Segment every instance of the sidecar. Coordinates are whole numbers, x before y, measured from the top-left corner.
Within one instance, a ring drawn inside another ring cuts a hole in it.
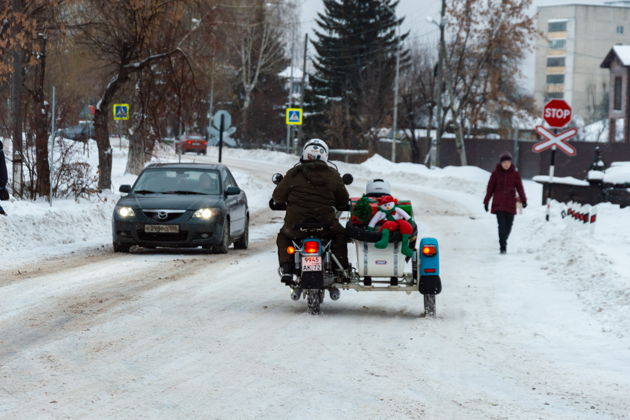
[[[367,228],[367,224],[370,214],[365,215],[365,210],[362,218],[357,215],[355,211],[359,198],[352,198],[351,216],[346,225],[346,232],[354,245],[356,253],[355,269],[349,282],[340,282],[333,285],[340,289],[353,289],[359,291],[396,291],[409,293],[418,292],[423,295],[425,316],[436,316],[436,296],[442,290],[439,265],[439,247],[437,239],[429,237],[421,238],[418,244],[418,226],[413,222],[414,231],[409,240],[409,245],[413,250],[413,255],[409,258],[401,253],[401,236],[399,232],[392,232],[387,247],[382,249],[377,248],[374,244],[382,238],[379,229],[372,231]],[[413,215],[413,209],[410,201],[399,200],[398,205],[404,209],[408,214]],[[376,200],[369,200],[372,208],[372,214],[377,211]]]

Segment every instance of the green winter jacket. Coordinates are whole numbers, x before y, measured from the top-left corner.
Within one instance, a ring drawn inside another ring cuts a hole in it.
[[[330,167],[325,161],[306,161],[290,169],[274,190],[272,197],[275,202],[282,203],[287,203],[287,208],[284,225],[291,228],[307,219],[313,218],[321,223],[331,223],[335,221],[335,209],[342,210],[348,209],[349,195],[338,171]]]

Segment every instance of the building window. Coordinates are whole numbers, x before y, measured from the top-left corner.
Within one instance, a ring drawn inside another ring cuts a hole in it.
[[[547,67],[564,67],[565,65],[565,57],[548,57],[547,60]]]
[[[548,32],[566,32],[567,30],[567,21],[553,21],[548,23]]]
[[[618,25],[616,28],[616,33],[619,34],[624,34],[624,26],[622,25]]]
[[[614,84],[614,110],[618,111],[622,110],[622,78],[620,77],[615,77]]]
[[[546,93],[544,102],[547,102],[552,99],[563,99],[564,97],[564,96],[563,92],[548,92],[550,93]]]
[[[554,39],[549,41],[549,48],[552,49],[565,49],[566,47],[566,40],[564,39]]]
[[[561,75],[548,75],[546,76],[546,80],[547,84],[563,84],[564,82],[564,78],[565,78],[563,74],[559,74]]]

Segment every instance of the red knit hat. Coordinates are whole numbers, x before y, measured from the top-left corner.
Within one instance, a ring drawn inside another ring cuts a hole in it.
[[[378,198],[378,205],[383,205],[392,202],[397,203],[397,200],[391,196],[389,195],[385,195],[387,196],[382,196]]]

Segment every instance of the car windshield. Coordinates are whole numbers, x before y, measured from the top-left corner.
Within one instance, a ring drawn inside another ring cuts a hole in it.
[[[219,195],[221,190],[219,172],[215,170],[192,169],[182,168],[155,168],[145,170],[139,177],[134,186],[132,192],[139,194],[194,194]]]

